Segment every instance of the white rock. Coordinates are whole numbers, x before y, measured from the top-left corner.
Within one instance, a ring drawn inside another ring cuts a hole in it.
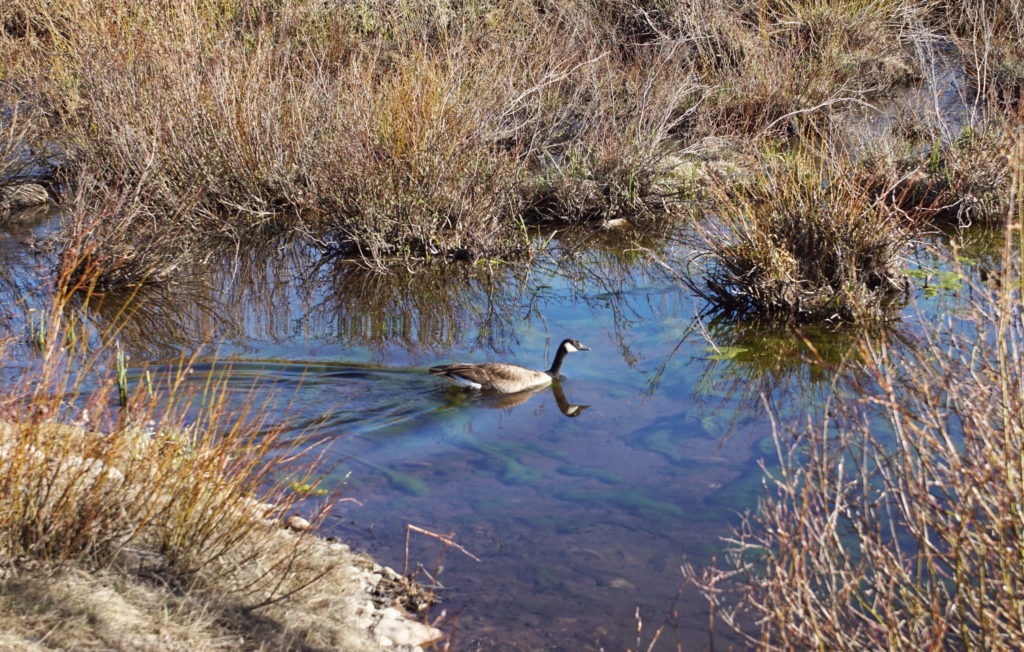
[[[311,526],[310,522],[304,518],[298,515],[291,515],[284,521],[284,525],[294,531],[301,532],[308,530]]]
[[[604,230],[611,230],[628,226],[631,224],[627,219],[621,218],[614,218],[603,221],[600,226]]]
[[[411,620],[403,612],[391,607],[379,611],[381,618],[372,630],[379,640],[385,637],[398,646],[421,646],[439,640],[442,636],[442,632],[436,628]]]

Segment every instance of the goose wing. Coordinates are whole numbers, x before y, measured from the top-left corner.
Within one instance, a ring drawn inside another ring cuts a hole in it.
[[[516,391],[531,386],[550,381],[550,377],[546,373],[533,370],[514,364],[492,362],[479,364],[458,363],[431,367],[429,373],[436,375],[462,379],[478,385],[482,388],[506,392]]]

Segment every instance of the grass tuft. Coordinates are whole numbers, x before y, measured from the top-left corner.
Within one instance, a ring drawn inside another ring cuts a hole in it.
[[[697,272],[691,271],[685,282],[717,311],[741,317],[802,322],[831,321],[865,321],[885,319],[906,294],[906,282],[900,258],[911,237],[903,221],[893,210],[852,179],[844,168],[801,154],[779,156],[767,154],[761,159],[761,168],[751,181],[732,184],[720,181],[710,188],[711,208],[694,227]]]

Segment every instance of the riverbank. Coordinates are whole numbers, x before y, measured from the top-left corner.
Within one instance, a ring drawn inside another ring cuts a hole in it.
[[[0,405],[0,645],[8,649],[123,649],[127,650],[260,649],[414,650],[442,638],[440,630],[415,621],[405,605],[427,606],[409,580],[338,541],[315,536],[319,521],[344,501],[338,492],[317,491],[317,458],[304,458],[312,443],[308,438],[282,435],[282,427],[268,424],[262,407],[228,408],[223,388],[213,382],[196,391],[184,386],[192,368],[184,361],[178,374],[129,388],[118,348],[81,348],[81,334],[58,300],[50,312],[40,315],[28,340],[16,337],[0,340],[0,370],[5,380]],[[90,386],[84,403],[74,397]],[[26,357],[34,361],[26,367],[17,362]]]
[[[417,650],[441,637],[441,631],[418,622],[394,604],[396,591],[401,591],[398,573],[375,564],[369,557],[353,552],[345,545],[276,528],[271,535],[282,549],[298,548],[300,569],[320,579],[284,599],[233,596],[234,586],[222,586],[215,579],[202,590],[184,590],[157,570],[160,554],[154,550],[132,549],[116,565],[98,570],[74,563],[62,568],[23,568],[8,573],[0,583],[0,648],[24,650],[82,649],[133,650],[235,650],[258,649]],[[252,580],[268,569],[253,564],[246,573]]]

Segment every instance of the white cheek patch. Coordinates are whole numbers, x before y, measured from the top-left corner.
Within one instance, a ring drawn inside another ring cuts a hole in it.
[[[565,347],[567,352],[577,352],[580,350],[571,343],[566,343]]]
[[[483,385],[469,380],[456,375],[453,375],[449,377],[454,381],[457,386],[465,388],[474,389],[481,389]]]

